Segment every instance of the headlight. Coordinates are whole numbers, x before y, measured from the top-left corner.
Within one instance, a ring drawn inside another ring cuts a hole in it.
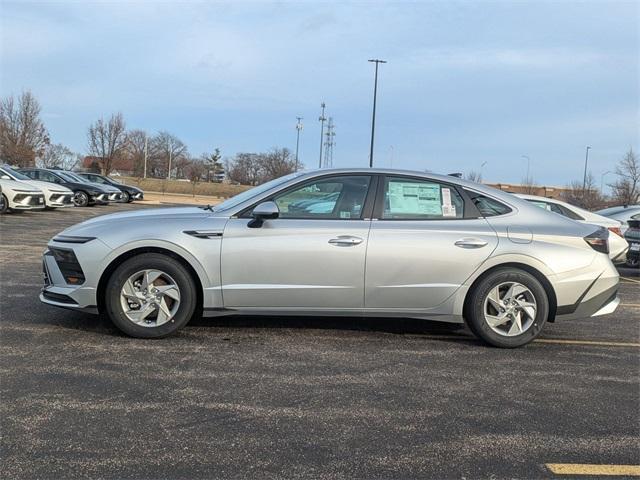
[[[53,241],[57,242],[64,243],[83,244],[95,239],[97,237],[78,236],[74,236],[60,235],[53,238]]]

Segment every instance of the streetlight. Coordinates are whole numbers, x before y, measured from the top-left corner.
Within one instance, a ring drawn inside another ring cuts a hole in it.
[[[584,168],[583,187],[583,197],[585,196],[586,192],[587,171],[589,151],[592,148],[589,146],[586,147],[585,162]]]
[[[300,121],[304,118],[302,117],[296,117],[297,119],[296,127],[297,133],[296,145],[295,160],[295,170],[298,171],[299,165],[299,145],[300,133],[303,129],[303,125]]]
[[[318,120],[321,122],[320,146],[319,163],[319,168],[322,168],[322,150],[323,146],[324,124],[325,120],[326,122],[325,113],[325,106],[326,106],[324,102],[322,102],[321,105],[322,110],[321,115]]]
[[[481,163],[480,170],[480,178],[479,183],[482,183],[483,171],[484,166],[489,162],[487,161],[485,161]]]
[[[375,63],[375,72],[374,91],[373,106],[372,121],[371,136],[370,153],[370,157],[369,166],[373,168],[373,153],[374,143],[375,121],[376,111],[377,89],[378,69],[379,63],[387,63],[386,61],[377,59],[369,59],[368,62]]]
[[[172,149],[169,138],[168,140],[167,138],[167,146],[169,153],[169,162],[168,175],[167,179],[170,180],[171,178],[172,150]]]
[[[526,181],[529,182],[530,180],[530,157],[527,155],[521,155],[521,157],[526,159],[527,161],[527,168]]]

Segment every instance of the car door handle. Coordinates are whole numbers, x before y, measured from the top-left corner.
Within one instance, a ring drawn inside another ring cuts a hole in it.
[[[487,245],[489,243],[481,239],[473,238],[464,238],[455,242],[454,245],[463,248],[468,249],[477,248],[481,248]]]
[[[328,242],[329,244],[337,246],[354,246],[359,244],[363,242],[362,238],[354,236],[339,236],[336,238],[330,239]]]

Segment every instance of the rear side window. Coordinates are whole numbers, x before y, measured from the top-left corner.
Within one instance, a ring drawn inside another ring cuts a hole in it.
[[[22,171],[20,172],[32,179],[37,180],[38,178],[38,173],[37,171],[27,170],[26,171]]]
[[[474,203],[480,214],[484,217],[489,217],[503,215],[511,212],[513,210],[506,205],[492,198],[476,192],[465,190],[467,194]]]
[[[385,182],[383,219],[424,220],[453,219],[464,217],[464,201],[456,189],[448,185],[429,180],[417,180],[408,178],[388,177]]]
[[[557,207],[561,210],[561,214],[571,219],[576,220],[584,220],[584,218],[579,215],[571,210],[567,208],[562,205],[557,205]]]

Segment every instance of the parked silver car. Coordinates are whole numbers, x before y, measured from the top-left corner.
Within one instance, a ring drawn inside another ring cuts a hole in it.
[[[45,284],[40,297],[43,302],[57,306],[106,313],[123,332],[136,337],[162,337],[176,332],[199,310],[204,314],[351,315],[414,317],[467,324],[478,337],[497,347],[517,347],[537,338],[546,321],[601,315],[615,311],[617,304],[618,274],[608,256],[608,231],[553,214],[512,195],[485,186],[451,177],[414,172],[377,169],[342,169],[296,173],[248,190],[215,207],[154,209],[97,217],[67,229],[51,240],[44,255]]]

